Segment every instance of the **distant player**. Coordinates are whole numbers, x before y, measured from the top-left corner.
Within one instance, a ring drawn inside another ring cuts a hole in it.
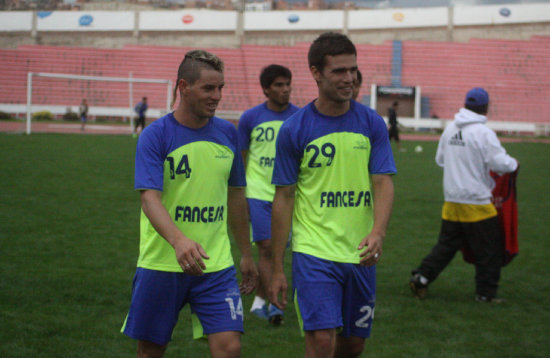
[[[384,121],[375,111],[352,100],[353,86],[357,71],[357,53],[354,45],[347,36],[335,33],[323,33],[313,42],[308,53],[310,72],[318,87],[318,98],[297,112],[282,124],[277,141],[275,166],[272,181],[276,186],[272,215],[273,269],[270,291],[270,300],[282,310],[286,304],[287,281],[283,268],[283,260],[288,234],[292,223],[292,263],[293,297],[305,336],[306,358],[332,357],[358,357],[364,349],[365,338],[369,337],[374,316],[376,281],[375,265],[379,261],[393,202],[393,190],[392,175],[396,170]]]
[[[162,357],[170,340],[181,309],[187,304],[191,305],[194,339],[206,335],[212,357],[240,357],[240,337],[243,330],[243,314],[241,293],[248,294],[254,290],[258,275],[251,252],[245,194],[245,174],[238,146],[238,133],[232,124],[214,116],[224,84],[223,63],[219,58],[205,51],[197,50],[188,52],[179,67],[174,96],[179,92],[180,101],[176,110],[159,119],[144,130],[137,143],[135,177],[135,189],[140,191],[142,207],[140,229],[140,250],[132,293],[132,303],[122,332],[138,341],[138,358]],[[239,288],[230,248],[228,225],[241,252],[240,268],[242,280]]]
[[[85,126],[87,122],[88,106],[87,101],[86,99],[82,99],[82,101],[79,107],[79,112],[81,123],[81,131],[83,131],[85,130]]]
[[[399,135],[399,127],[398,129],[399,124],[397,118],[397,109],[400,102],[394,101],[391,107],[388,108],[388,118],[389,126],[388,133],[390,141],[393,139],[395,140],[397,147],[399,151],[406,151],[401,146]]]
[[[296,106],[290,103],[292,73],[288,68],[274,64],[263,68],[260,77],[260,84],[267,99],[264,103],[258,105],[244,112],[240,119],[238,128],[240,145],[246,164],[246,172],[247,186],[246,193],[252,226],[253,240],[258,247],[259,255],[258,269],[260,276],[260,282],[257,293],[250,311],[259,317],[267,319],[274,324],[279,324],[283,318],[283,312],[276,307],[267,303],[267,290],[271,277],[271,210],[275,188],[271,183],[272,174],[275,158],[275,145],[279,128],[286,119],[298,110]]]
[[[137,115],[136,122],[134,128],[134,134],[138,134],[138,128],[142,128],[141,129],[142,132],[145,127],[146,121],[146,112],[148,108],[147,97],[143,97],[141,101],[136,105],[134,109]]]

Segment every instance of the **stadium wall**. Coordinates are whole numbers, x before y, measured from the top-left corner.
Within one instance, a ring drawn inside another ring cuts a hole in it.
[[[0,48],[15,48],[20,45],[33,44],[83,46],[110,48],[122,48],[125,44],[164,45],[192,44],[196,46],[209,46],[235,48],[245,44],[276,45],[292,45],[296,43],[310,41],[321,31],[340,31],[350,35],[355,42],[379,44],[389,40],[416,40],[465,42],[473,37],[482,38],[527,39],[535,35],[550,35],[550,4],[534,4],[487,6],[474,6],[366,10],[285,11],[245,12],[190,9],[178,11],[74,11],[0,12]]]

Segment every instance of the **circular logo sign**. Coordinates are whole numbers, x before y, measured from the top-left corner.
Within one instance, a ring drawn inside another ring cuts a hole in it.
[[[291,23],[297,23],[300,19],[298,15],[296,14],[292,14],[288,16],[288,21]]]
[[[510,9],[506,8],[501,8],[499,11],[500,15],[504,17],[508,17],[512,14],[511,13]]]
[[[392,16],[395,21],[401,22],[403,21],[405,16],[404,15],[403,13],[397,12],[398,13],[394,13],[393,16]]]
[[[182,17],[182,22],[185,24],[189,24],[193,22],[194,21],[194,17],[192,15],[188,14],[187,14]]]
[[[89,26],[93,21],[93,17],[89,15],[84,15],[79,18],[79,25],[82,26]]]
[[[41,18],[45,18],[51,15],[52,13],[52,11],[38,11],[37,14],[38,17]]]

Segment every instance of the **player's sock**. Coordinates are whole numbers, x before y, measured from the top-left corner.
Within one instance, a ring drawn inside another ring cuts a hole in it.
[[[262,309],[262,308],[266,303],[265,299],[262,298],[258,296],[255,296],[253,303],[250,310],[251,312],[257,309]]]

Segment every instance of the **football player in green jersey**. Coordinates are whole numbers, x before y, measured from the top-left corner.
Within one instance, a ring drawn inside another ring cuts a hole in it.
[[[170,340],[181,309],[188,303],[191,307],[194,338],[207,337],[212,357],[240,357],[240,337],[243,331],[243,312],[241,294],[253,293],[258,275],[251,251],[246,201],[244,188],[246,184],[244,169],[238,145],[238,134],[233,124],[214,116],[224,84],[223,63],[219,58],[205,51],[196,50],[188,52],[179,67],[174,97],[179,90],[179,104],[175,111],[157,120],[144,129],[139,138],[136,152],[135,189],[140,191],[142,208],[140,228],[140,251],[133,285],[131,306],[122,330],[127,335],[139,341],[137,357],[162,357]],[[243,280],[238,284],[227,229],[229,225],[241,253],[240,269]]]
[[[376,276],[375,265],[380,260],[394,196],[392,177],[396,170],[384,121],[375,111],[353,100],[353,89],[357,74],[357,53],[354,45],[345,35],[334,33],[323,33],[312,43],[308,56],[310,71],[318,87],[318,97],[284,122],[277,137],[275,165],[272,182],[276,187],[272,213],[272,281],[269,294],[272,302],[283,310],[286,304],[287,281],[283,269],[283,259],[289,231],[292,223],[292,268],[293,296],[302,329],[305,333],[305,356],[309,358],[356,357],[363,352],[365,338],[369,337],[374,317]]]
[[[292,75],[289,69],[280,65],[272,64],[262,69],[260,76],[260,83],[267,100],[259,105],[245,111],[240,118],[238,127],[240,148],[246,164],[246,177],[247,183],[246,196],[248,201],[253,241],[258,246],[258,268],[260,279],[256,295],[250,311],[258,317],[269,320],[272,324],[277,325],[283,321],[283,311],[267,302],[267,289],[271,276],[271,209],[275,188],[271,183],[272,174],[275,156],[275,145],[278,132],[283,122],[299,109],[290,102],[291,84]]]

